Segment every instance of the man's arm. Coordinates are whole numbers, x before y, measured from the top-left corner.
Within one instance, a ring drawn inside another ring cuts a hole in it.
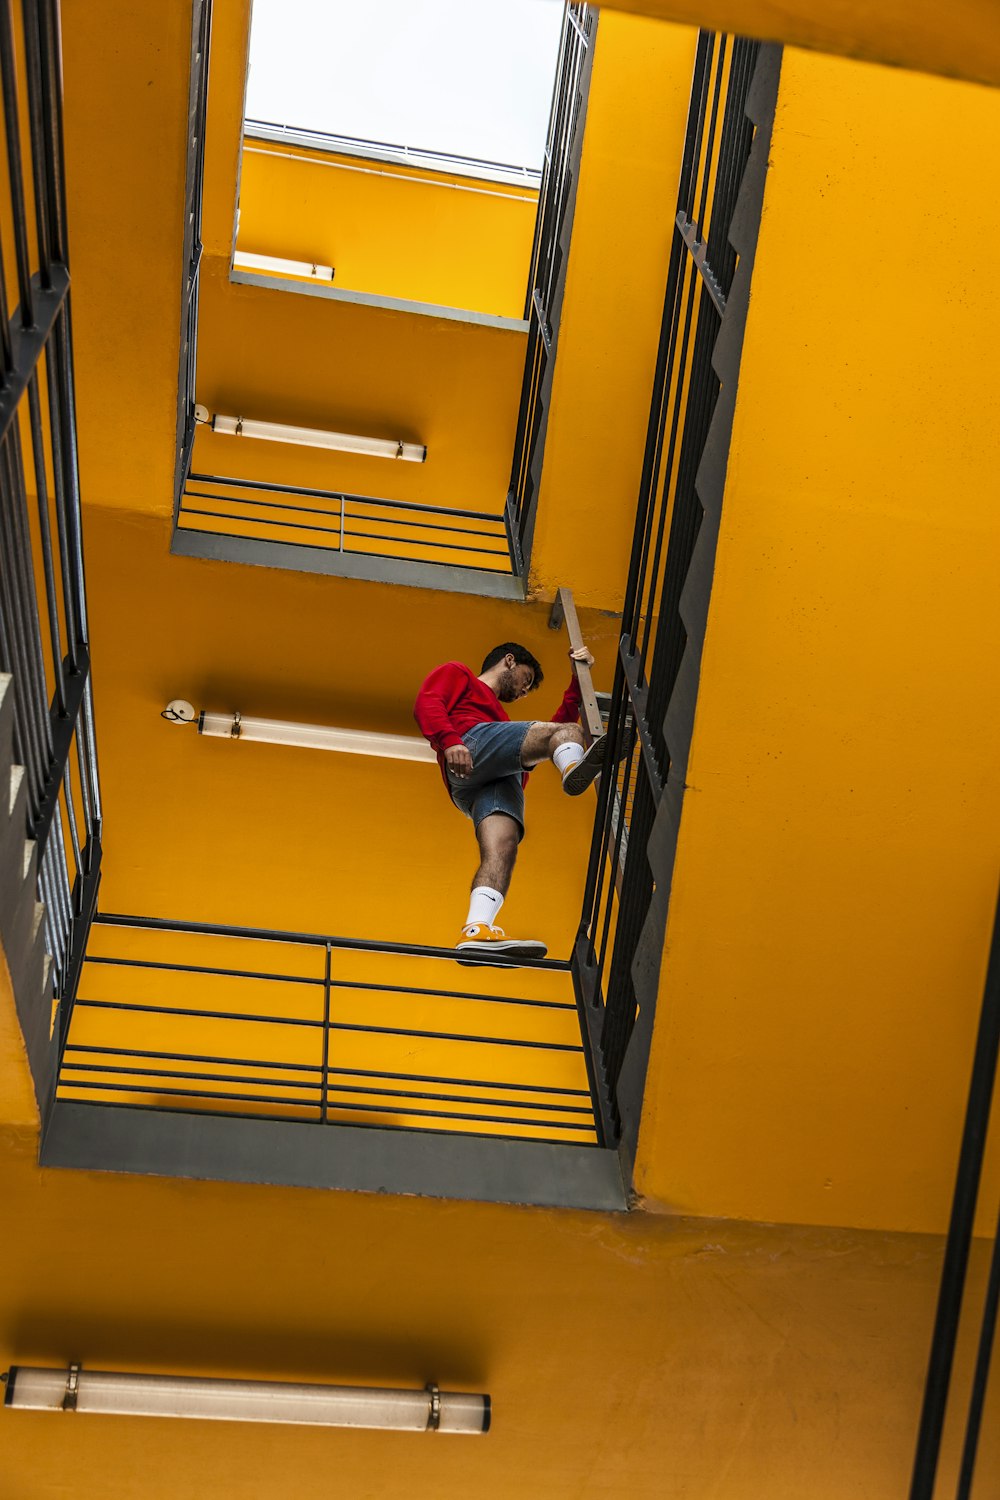
[[[472,759],[451,719],[451,712],[464,691],[467,681],[467,671],[458,663],[448,663],[432,671],[422,684],[414,706],[414,716],[421,732],[438,754],[443,756],[449,768],[464,778],[472,769]]]
[[[553,715],[551,722],[564,723],[576,723],[580,717],[582,698],[578,680],[574,671],[559,707]],[[585,646],[569,652],[572,659],[583,661],[589,668],[594,662],[594,657]]]

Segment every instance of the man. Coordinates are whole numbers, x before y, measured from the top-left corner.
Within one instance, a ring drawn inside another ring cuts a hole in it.
[[[434,748],[451,801],[474,822],[481,860],[473,881],[469,912],[456,949],[459,962],[482,962],[499,953],[511,958],[543,957],[547,950],[544,942],[509,938],[495,921],[507,892],[519,843],[524,834],[524,791],[528,770],[551,758],[569,795],[580,795],[593,781],[603,766],[606,737],[601,735],[587,750],[579,724],[580,694],[575,675],[551,721],[511,722],[504,707],[538,688],[544,678],[541,665],[528,649],[518,643],[507,642],[488,652],[478,676],[462,664],[450,662],[433,670],[421,686],[413,712],[421,731]],[[584,646],[569,654],[591,666],[593,657]]]

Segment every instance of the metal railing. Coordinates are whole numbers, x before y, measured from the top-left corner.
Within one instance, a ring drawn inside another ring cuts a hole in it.
[[[38,897],[45,905],[45,938],[63,1025],[79,971],[101,872],[101,809],[94,728],[82,546],[67,242],[58,12],[54,0],[23,0],[16,37],[11,6],[0,6],[0,48],[6,147],[0,287],[4,315],[0,319],[0,667],[14,683],[14,755],[23,768],[28,795],[25,836],[38,844]],[[14,259],[16,292],[6,284],[10,254]]]
[[[191,465],[196,431],[196,378],[200,275],[203,247],[201,237],[212,13],[212,0],[194,0],[192,15],[192,38],[189,95],[190,133],[188,137],[185,188],[180,360],[179,366],[177,429],[177,456],[175,474],[175,510]]]
[[[512,550],[504,517],[482,512],[192,472],[183,486],[177,516],[178,529],[209,536],[250,539],[339,555],[402,560],[511,575],[514,571]]]
[[[670,868],[654,873],[648,852],[651,833],[674,765],[665,727],[690,638],[682,606],[704,513],[699,475],[720,390],[713,357],[738,261],[729,237],[755,134],[746,108],[760,49],[756,42],[702,32],[698,42],[633,546],[623,609],[621,643],[609,715],[610,752],[618,757],[618,775],[603,778],[587,877],[576,970],[599,1041],[615,1130],[620,1126],[617,1086],[641,1004],[633,972],[656,887],[660,887],[663,923]],[[693,720],[697,657],[691,654],[682,717]],[[717,432],[723,477],[728,430]],[[736,388],[739,340],[730,384]],[[766,155],[759,171],[761,195]]]
[[[594,1146],[598,1137],[568,960],[497,965],[510,971],[501,979],[481,966],[469,966],[463,989],[439,980],[454,969],[454,950],[335,937],[101,914],[96,919],[58,1081],[59,1097],[85,1103],[264,1119],[437,1131]]]
[[[968,1300],[966,1283],[977,1213],[988,1210],[982,1199],[982,1172],[987,1149],[1000,1052],[1000,908],[998,904],[976,1044],[916,1451],[909,1500],[932,1500],[938,1490],[938,1470],[946,1418],[959,1425],[961,1396],[952,1391],[953,1365],[963,1318],[975,1327],[977,1309]],[[982,1301],[979,1307],[975,1362],[964,1408],[965,1423],[954,1500],[969,1500],[973,1492],[1000,1302],[1000,1221],[998,1217]]]
[[[524,318],[530,323],[507,506],[518,571],[522,571],[531,548],[557,332],[565,278],[565,262],[574,203],[576,178],[582,147],[585,106],[597,19],[597,7],[581,3],[566,3],[530,266]]]
[[[485,180],[496,181],[538,189],[542,174],[541,169],[424,148],[296,127],[247,117],[244,121],[244,135],[249,138],[324,152],[392,162],[422,170],[433,170]]]

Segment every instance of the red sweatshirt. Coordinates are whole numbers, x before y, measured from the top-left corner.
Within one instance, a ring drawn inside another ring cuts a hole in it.
[[[414,706],[414,716],[421,731],[435,750],[446,786],[450,789],[444,752],[448,747],[461,743],[463,735],[475,725],[486,722],[510,722],[509,716],[495,693],[462,663],[450,662],[435,669],[423,682]],[[558,708],[551,718],[551,722],[572,723],[578,719],[581,701],[579,686],[574,674]]]

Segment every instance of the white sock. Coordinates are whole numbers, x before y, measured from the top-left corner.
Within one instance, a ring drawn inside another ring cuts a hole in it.
[[[471,893],[469,912],[464,926],[481,925],[492,926],[504,900],[503,894],[491,887],[475,887]]]
[[[584,760],[584,748],[575,741],[568,741],[558,746],[553,753],[552,758],[556,768],[563,776],[573,766]]]

